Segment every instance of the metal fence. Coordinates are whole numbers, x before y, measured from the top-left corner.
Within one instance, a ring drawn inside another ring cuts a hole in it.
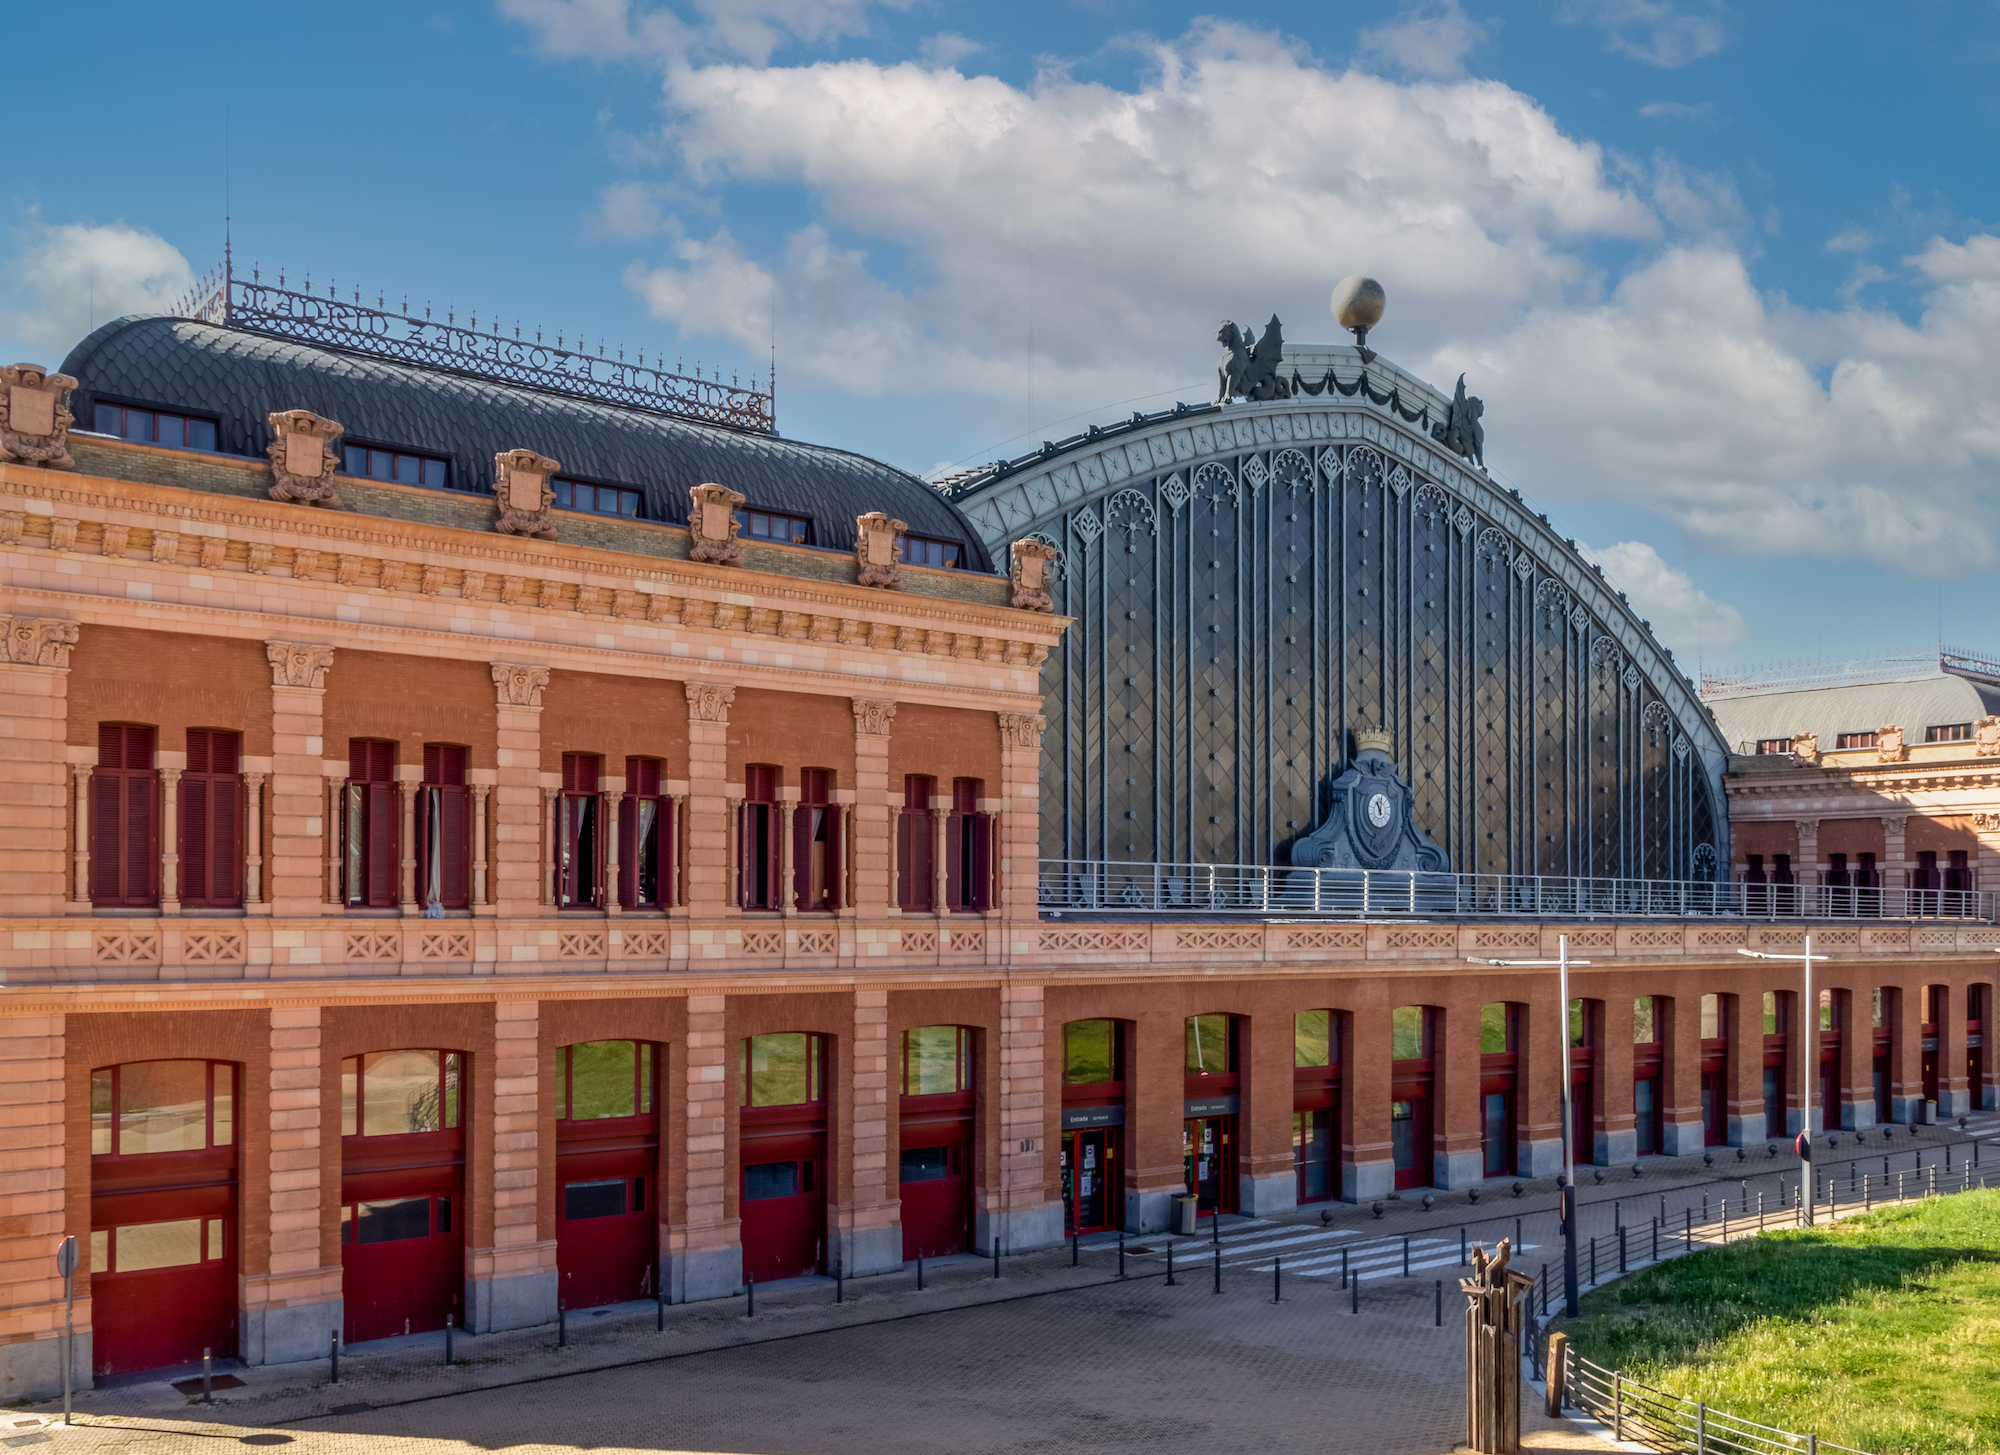
[[[1039,866],[1038,903],[1044,913],[1131,913],[1212,917],[1218,915],[1344,918],[1403,916],[1422,918],[1482,917],[1560,919],[1619,918],[1781,920],[1929,920],[1991,922],[2000,917],[2000,897],[1993,892],[1746,884],[1719,882],[1294,868],[1279,866],[1044,859]]]
[[[1843,1455],[1868,1455],[1852,1448],[1820,1440],[1816,1433],[1790,1432],[1709,1407],[1708,1403],[1653,1386],[1582,1357],[1572,1348],[1564,1360],[1563,1403],[1591,1414],[1611,1428],[1615,1438],[1665,1452],[1694,1452],[1699,1455],[1816,1455],[1822,1451]],[[1848,1212],[1992,1187],[1998,1172],[1967,1161],[1941,1178],[1935,1165],[1916,1174],[1914,1188],[1899,1175],[1893,1197],[1885,1175],[1882,1197],[1848,1198]],[[1687,1249],[1716,1246],[1756,1235],[1765,1228],[1761,1208],[1754,1224],[1740,1211],[1733,1236],[1725,1205],[1724,1218],[1668,1239],[1669,1255]],[[1547,1318],[1531,1323],[1527,1358],[1537,1378],[1544,1376],[1547,1356]],[[1813,1180],[1815,1209],[1824,1207],[1831,1218],[1842,1212],[1837,1179],[1828,1176],[1823,1189],[1817,1176]],[[1544,1316],[1551,1296],[1545,1268],[1539,1291]],[[1796,1202],[1787,1224],[1798,1222]]]

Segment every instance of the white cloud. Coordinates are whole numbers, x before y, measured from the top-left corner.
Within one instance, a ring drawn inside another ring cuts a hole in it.
[[[925,38],[920,45],[920,58],[923,65],[931,69],[956,69],[961,61],[987,48],[984,44],[953,32],[943,32]]]
[[[1722,49],[1727,42],[1719,0],[1696,0],[1685,6],[1672,0],[1568,0],[1557,9],[1556,18],[1563,23],[1588,25],[1604,32],[1606,49],[1657,68],[1676,69]]]
[[[610,185],[602,194],[594,227],[601,235],[622,240],[639,240],[654,237],[671,230],[672,224],[662,207],[662,202],[672,195],[672,189],[663,185],[637,181],[628,181]]]
[[[1715,109],[1713,101],[1694,103],[1670,101],[1654,101],[1641,106],[1637,112],[1642,118],[1684,120],[1706,119],[1713,116]]]
[[[499,0],[500,13],[529,27],[545,54],[561,58],[616,59],[648,57],[676,66],[700,59],[737,58],[761,65],[787,43],[824,47],[844,37],[866,36],[869,0],[693,0],[684,6],[688,16],[665,6],[649,9],[627,0]],[[912,0],[878,0],[890,8],[905,9]]]
[[[1687,574],[1668,565],[1651,544],[1626,540],[1598,550],[1579,542],[1579,549],[1586,559],[1601,567],[1612,586],[1624,592],[1639,615],[1651,622],[1655,635],[1683,659],[1701,652],[1719,652],[1738,644],[1747,633],[1743,616],[1734,606],[1714,600],[1697,588]]]
[[[1457,0],[1446,0],[1440,11],[1424,5],[1403,11],[1392,23],[1363,30],[1359,37],[1360,48],[1414,74],[1451,78],[1463,74],[1465,56],[1487,38],[1487,28],[1464,15]]]
[[[157,235],[124,223],[45,225],[36,220],[19,236],[7,322],[8,331],[26,344],[46,351],[51,366],[95,325],[129,313],[164,311],[191,288],[194,274],[183,254]]]

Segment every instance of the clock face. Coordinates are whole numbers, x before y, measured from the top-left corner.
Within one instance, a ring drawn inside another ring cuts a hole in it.
[[[1369,823],[1377,829],[1384,828],[1390,823],[1393,813],[1393,807],[1388,796],[1379,792],[1370,796],[1366,805],[1366,812]]]

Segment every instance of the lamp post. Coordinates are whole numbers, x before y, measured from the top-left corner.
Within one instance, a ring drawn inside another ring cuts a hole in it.
[[[1470,957],[1474,963],[1511,967],[1557,968],[1559,1002],[1557,1019],[1561,1049],[1560,1092],[1559,1098],[1563,1163],[1559,1200],[1559,1216],[1564,1243],[1565,1314],[1575,1318],[1579,1312],[1578,1259],[1578,1234],[1576,1213],[1569,1017],[1569,969],[1572,963],[1585,967],[1592,962],[1569,960],[1567,934],[1559,938],[1559,957],[1555,960],[1501,959]]]
[[[1802,1167],[1800,1204],[1805,1225],[1810,1226],[1814,1223],[1814,1188],[1812,1184],[1812,1141],[1810,1130],[1813,1079],[1818,1069],[1817,1043],[1818,1009],[1813,993],[1812,974],[1813,959],[1812,936],[1809,931],[1804,937],[1804,954],[1790,955],[1740,949],[1738,953],[1747,957],[1769,960],[1799,962],[1803,964],[1803,986],[1802,1019],[1804,1031],[1802,1053],[1802,1128],[1798,1140]]]

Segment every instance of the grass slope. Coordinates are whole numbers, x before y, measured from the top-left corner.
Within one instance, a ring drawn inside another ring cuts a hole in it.
[[[1740,1416],[1881,1455],[2000,1450],[2000,1189],[1946,1197],[1811,1229],[1774,1233],[1665,1263],[1586,1296],[1579,1320],[1558,1322],[1586,1358]]]

